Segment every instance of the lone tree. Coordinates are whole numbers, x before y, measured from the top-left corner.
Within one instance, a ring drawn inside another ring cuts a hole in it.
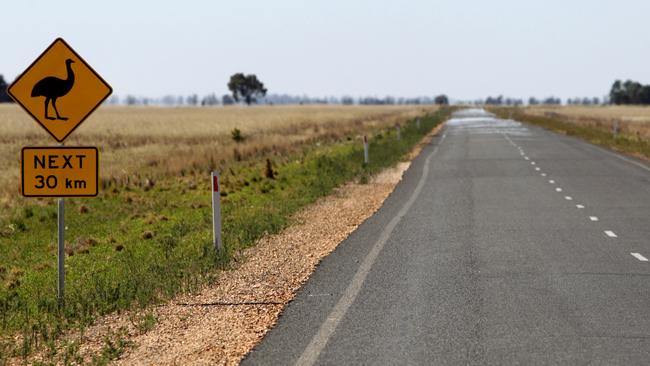
[[[258,80],[256,75],[252,74],[246,75],[242,73],[237,73],[232,75],[228,84],[228,88],[232,93],[234,100],[238,102],[242,100],[248,105],[256,102],[258,97],[262,97],[266,95],[267,89],[265,88],[263,83]]]
[[[444,94],[442,94],[437,96],[436,96],[434,100],[435,104],[442,105],[448,105],[449,103],[448,97]]]

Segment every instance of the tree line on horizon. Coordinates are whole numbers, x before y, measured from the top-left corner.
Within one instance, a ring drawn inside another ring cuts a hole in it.
[[[221,105],[226,106],[241,103],[248,105],[259,103],[268,105],[305,104],[376,105],[406,105],[433,104],[444,105],[449,104],[449,98],[444,94],[431,97],[425,96],[410,98],[387,96],[383,97],[369,96],[356,98],[346,95],[339,97],[310,97],[306,95],[300,96],[285,94],[273,94],[267,95],[267,89],[255,74],[236,73],[232,75],[227,85],[232,94],[225,94],[219,97],[214,93],[200,97],[196,94],[185,96],[166,95],[161,98],[138,97],[133,95],[128,95],[122,98],[112,95],[107,104],[141,105],[190,106],[210,106]],[[644,85],[636,81],[628,80],[624,82],[616,80],[612,86],[608,96],[601,99],[597,97],[566,98],[566,105],[650,105],[650,85]],[[524,104],[523,99],[500,96],[494,97],[490,96],[484,99],[460,103],[466,104],[519,106]],[[552,96],[542,99],[531,97],[527,100],[527,105],[559,105],[563,104],[561,99]],[[13,103],[6,91],[8,84],[0,73],[0,103]]]
[[[348,95],[341,96],[313,97],[306,95],[274,94],[268,94],[265,96],[257,99],[257,102],[251,104],[276,105],[306,105],[321,104],[344,105],[416,105],[449,104],[449,100],[445,95],[433,97],[425,96],[411,98],[387,96],[383,97],[368,96],[356,98]],[[220,96],[214,93],[200,97],[197,93],[187,96],[168,95],[158,98],[144,97],[129,95],[122,97],[115,95],[109,98],[107,103],[111,105],[140,105],[145,106],[152,105],[175,106],[228,106],[237,104],[231,94],[224,94]]]

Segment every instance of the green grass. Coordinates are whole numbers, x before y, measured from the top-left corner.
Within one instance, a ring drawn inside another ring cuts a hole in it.
[[[645,158],[650,160],[650,141],[638,138],[635,136],[622,135],[614,136],[611,131],[590,127],[578,125],[561,119],[557,117],[535,116],[526,114],[524,109],[519,108],[494,107],[488,109],[501,118],[512,118],[524,122],[532,124],[563,134],[576,137],[597,145],[603,146],[618,151]]]
[[[424,118],[420,130],[412,120],[402,127],[401,140],[397,142],[394,129],[379,131],[370,139],[370,165],[363,164],[363,150],[360,142],[353,139],[326,146],[314,146],[295,156],[271,158],[275,178],[265,178],[266,160],[232,163],[221,173],[224,251],[216,255],[212,243],[209,171],[199,175],[172,177],[146,187],[107,185],[96,199],[66,199],[66,279],[65,308],[58,307],[56,288],[56,200],[35,200],[33,205],[14,210],[9,219],[0,223],[0,366],[11,356],[27,356],[38,349],[49,349],[52,358],[58,357],[61,362],[74,356],[65,351],[63,355],[56,355],[55,344],[59,336],[69,329],[86,327],[99,315],[163,301],[180,292],[192,290],[217,276],[219,268],[224,268],[236,252],[252,245],[265,234],[278,232],[289,224],[290,217],[301,208],[330,193],[335,187],[352,180],[364,182],[372,175],[398,162],[423,136],[447,117],[451,109],[445,109]],[[112,341],[100,359],[109,359],[124,346]],[[155,319],[144,318],[136,320],[145,331],[155,324]],[[74,344],[65,349],[75,349]]]

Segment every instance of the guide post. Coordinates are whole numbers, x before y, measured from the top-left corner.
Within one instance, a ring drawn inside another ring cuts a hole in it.
[[[363,137],[364,155],[364,163],[367,164],[369,163],[369,157],[368,144],[367,137],[365,134]]]
[[[221,218],[220,201],[220,193],[219,176],[218,172],[211,172],[212,188],[212,194],[213,216],[213,240],[216,252],[219,252],[222,248]]]

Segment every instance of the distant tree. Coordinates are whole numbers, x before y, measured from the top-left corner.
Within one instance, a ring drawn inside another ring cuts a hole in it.
[[[542,101],[542,104],[549,105],[561,105],[562,103],[560,98],[556,98],[551,96],[547,98]]]
[[[531,105],[538,105],[539,103],[539,101],[534,97],[530,97],[528,101],[528,104]]]
[[[225,107],[227,105],[231,105],[235,104],[235,99],[233,99],[230,95],[226,94],[225,93],[222,97],[222,103]]]
[[[434,103],[438,105],[447,105],[449,104],[449,100],[447,96],[444,94],[440,94],[434,98]]]
[[[131,95],[127,95],[125,99],[125,103],[128,105],[136,105],[138,102],[137,98],[135,96]]]
[[[627,104],[625,100],[623,99],[626,97],[625,93],[622,88],[622,84],[620,80],[616,80],[612,86],[611,88],[609,98],[610,96],[610,103],[618,105],[623,104]]]
[[[248,105],[256,102],[258,97],[263,97],[266,95],[267,91],[263,83],[258,80],[255,74],[244,75],[243,73],[236,73],[231,76],[228,84],[228,88],[232,93],[234,100],[238,102],[242,100]]]
[[[609,99],[610,103],[618,105],[625,104],[637,104],[646,105],[650,104],[650,85],[642,85],[641,83],[630,80],[623,82],[616,80],[610,90]]]
[[[487,97],[485,101],[485,104],[490,105],[502,105],[503,103],[503,97],[504,96],[500,95],[499,96],[495,98],[490,96]]]
[[[639,92],[639,100],[640,104],[642,104],[646,105],[650,104],[650,85],[644,85]]]
[[[201,106],[210,106],[217,105],[219,104],[219,100],[215,94],[213,93],[203,97],[201,101]]]
[[[3,75],[0,74],[0,103],[9,103],[13,102],[12,98],[7,94],[7,89],[8,85],[6,81],[4,79]]]
[[[162,98],[162,104],[167,106],[171,106],[175,104],[176,102],[176,97],[171,95],[167,95]]]
[[[198,95],[196,94],[192,94],[186,98],[186,103],[187,105],[196,106],[198,103]]]
[[[343,96],[341,99],[341,103],[344,105],[350,105],[354,104],[354,100],[353,97],[349,96]]]

